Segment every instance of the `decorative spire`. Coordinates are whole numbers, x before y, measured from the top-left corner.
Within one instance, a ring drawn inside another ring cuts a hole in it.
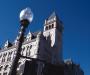
[[[14,42],[14,45],[17,45],[19,37],[20,36],[17,36]]]
[[[7,40],[4,45],[4,48],[7,48],[12,46],[12,44]]]
[[[56,12],[55,14],[55,10],[50,16],[48,19],[49,20],[55,17],[57,17]]]

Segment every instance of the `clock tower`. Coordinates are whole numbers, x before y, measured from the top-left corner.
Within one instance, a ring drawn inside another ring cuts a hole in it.
[[[52,58],[52,63],[60,63],[62,60],[62,38],[63,28],[63,24],[61,20],[59,20],[59,19],[55,12],[53,12],[50,17],[46,19],[44,25],[44,29],[43,34],[47,41],[49,37],[51,49],[52,51],[51,50]]]

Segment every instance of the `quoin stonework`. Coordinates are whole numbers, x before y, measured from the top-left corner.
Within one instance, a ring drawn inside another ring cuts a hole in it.
[[[53,12],[50,17],[47,18],[44,23],[43,31],[33,32],[35,33],[29,32],[26,36],[25,34],[24,42],[23,42],[21,54],[23,57],[22,56],[18,62],[17,75],[84,75],[84,74],[81,68],[80,69],[80,65],[76,64],[70,59],[68,59],[64,60],[63,57],[62,40],[62,36],[64,27],[62,22],[56,14],[57,13]],[[8,75],[11,69],[12,61],[14,60],[16,52],[17,52],[17,45],[18,41],[17,39],[19,38],[18,35],[13,43],[11,43],[7,40],[5,43],[4,47],[0,49],[0,75]],[[27,58],[24,58],[25,57]],[[31,58],[33,59],[30,59]]]

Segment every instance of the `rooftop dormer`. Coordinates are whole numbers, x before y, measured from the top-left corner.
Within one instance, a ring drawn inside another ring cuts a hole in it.
[[[12,43],[11,43],[7,40],[4,45],[4,48],[7,48],[12,46]]]

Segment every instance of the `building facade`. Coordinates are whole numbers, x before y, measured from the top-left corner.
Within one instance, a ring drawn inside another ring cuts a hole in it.
[[[45,66],[45,63],[43,63],[44,60],[47,64],[48,63],[55,65],[60,64],[65,65],[61,68],[63,68],[62,70],[63,74],[61,75],[71,75],[66,72],[69,72],[66,67],[65,64],[66,64],[68,63],[63,61],[62,48],[62,39],[63,27],[64,29],[63,24],[61,20],[59,20],[58,16],[54,12],[49,18],[45,20],[43,31],[33,32],[35,33],[30,32],[25,36],[24,41],[22,47],[21,55],[25,57],[28,57],[26,58],[22,58],[22,57],[19,59],[17,71],[18,71],[18,74],[16,75],[30,75],[28,74],[24,74],[25,72],[26,64],[25,66],[26,61],[32,62],[32,60],[28,58],[30,58],[37,59],[41,61],[36,63],[38,63],[37,74],[35,75],[45,75],[43,74],[42,73],[43,66]],[[3,48],[1,48],[0,53],[0,75],[8,75],[10,71],[11,67],[12,64],[16,54],[17,50],[17,45],[19,36],[17,36],[17,37],[13,43],[13,44],[8,41],[7,40]],[[70,74],[73,75],[84,75],[82,74]],[[32,75],[34,75],[33,73]]]

